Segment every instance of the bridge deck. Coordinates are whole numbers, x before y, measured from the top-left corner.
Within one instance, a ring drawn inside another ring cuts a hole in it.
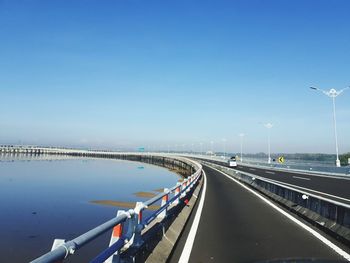
[[[295,223],[250,192],[238,184],[227,178],[220,173],[208,167],[204,167],[207,179],[207,187],[204,205],[200,221],[191,253],[189,262],[253,262],[277,259],[298,258],[308,258],[328,260],[345,260],[340,255]],[[169,262],[178,262],[190,229],[195,212],[194,211]]]

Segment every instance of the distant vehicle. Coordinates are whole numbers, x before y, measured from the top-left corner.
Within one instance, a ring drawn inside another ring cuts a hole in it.
[[[228,161],[228,166],[231,167],[237,167],[237,162],[235,157],[231,157]]]

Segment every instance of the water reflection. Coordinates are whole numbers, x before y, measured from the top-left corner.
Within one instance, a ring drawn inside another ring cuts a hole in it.
[[[2,237],[0,241],[0,262],[7,262],[10,257],[12,262],[26,262],[50,250],[52,243],[55,238],[71,239],[114,216],[119,206],[133,207],[136,201],[146,200],[153,194],[157,193],[151,189],[160,189],[175,185],[179,177],[166,169],[147,164],[117,160],[92,159],[57,156],[0,154],[0,205],[1,217],[0,232]],[[108,243],[109,233],[96,243],[81,251],[85,256],[74,262],[85,262],[88,258],[93,256]]]

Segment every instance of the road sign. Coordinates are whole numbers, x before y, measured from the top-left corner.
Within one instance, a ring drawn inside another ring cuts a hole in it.
[[[140,152],[144,152],[145,148],[143,147],[139,147],[138,150]]]
[[[280,156],[278,159],[279,164],[280,163],[284,163],[284,161],[285,161],[283,156]]]

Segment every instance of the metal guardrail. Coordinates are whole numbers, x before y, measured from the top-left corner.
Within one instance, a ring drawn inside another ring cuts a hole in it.
[[[83,234],[72,240],[66,242],[60,239],[55,239],[52,250],[49,252],[30,262],[33,263],[45,263],[62,261],[72,255],[83,246],[92,241],[109,230],[113,229],[112,235],[109,247],[103,251],[90,262],[96,263],[99,262],[119,262],[120,257],[120,253],[126,250],[130,247],[139,248],[142,244],[142,231],[151,223],[157,219],[162,220],[166,217],[168,208],[179,204],[181,200],[185,199],[189,192],[197,183],[202,174],[202,169],[201,165],[196,163],[197,171],[193,174],[169,189],[165,188],[163,192],[145,202],[137,202],[135,208],[127,211],[122,210],[118,210],[117,217],[110,220]],[[144,219],[142,215],[143,211],[153,204],[161,200],[161,207]]]

